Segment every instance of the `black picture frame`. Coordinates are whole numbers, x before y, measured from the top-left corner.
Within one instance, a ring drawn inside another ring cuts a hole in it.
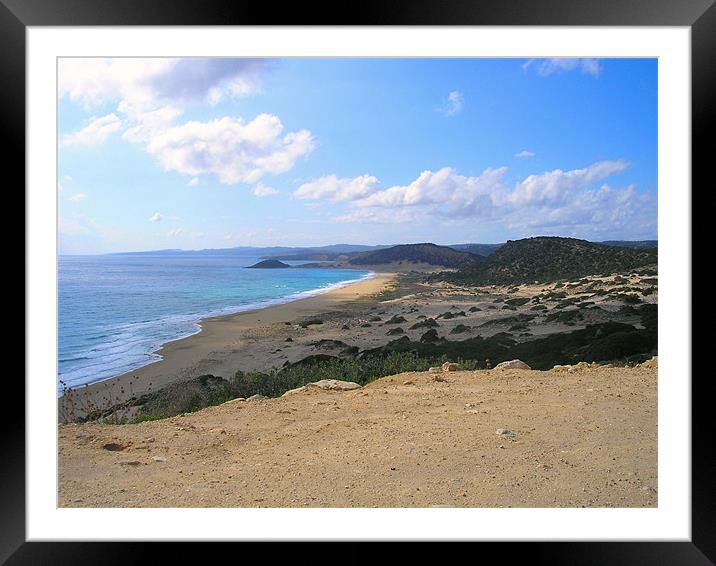
[[[205,25],[446,25],[469,26],[479,25],[638,26],[686,26],[691,28],[692,80],[692,184],[706,180],[707,165],[713,160],[707,147],[714,130],[714,94],[716,87],[716,7],[713,0],[598,0],[494,0],[484,1],[394,0],[390,2],[365,1],[353,6],[336,2],[330,5],[297,3],[278,5],[250,2],[163,0],[0,0],[0,103],[6,163],[12,165],[16,186],[25,183],[25,58],[25,29],[30,26]],[[709,372],[692,381],[692,537],[690,542],[573,542],[483,543],[479,552],[498,550],[501,561],[527,560],[537,563],[562,564],[708,564],[716,562],[716,467],[710,453],[713,445],[713,422],[710,417]],[[210,560],[208,545],[177,545],[138,543],[25,542],[25,434],[24,403],[15,402],[21,414],[2,413],[0,468],[0,564],[129,564],[153,560],[150,549],[159,551],[165,560]],[[363,543],[352,543],[350,553],[340,549],[342,561],[361,562],[374,558],[374,551]],[[9,375],[4,384],[6,397],[25,400],[23,383]],[[333,552],[319,552],[333,562]],[[320,559],[314,550],[309,551],[313,561]],[[441,549],[442,560],[449,556]]]

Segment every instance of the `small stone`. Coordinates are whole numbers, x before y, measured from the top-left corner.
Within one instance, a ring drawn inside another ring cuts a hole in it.
[[[168,460],[164,457],[160,456],[154,456],[152,460],[159,463],[163,463],[167,461]]]
[[[121,465],[126,466],[138,466],[142,463],[136,460],[132,460],[130,461],[123,461],[117,462]]]
[[[430,367],[428,371],[430,372],[428,373],[440,373],[442,372],[442,368],[440,367]]]
[[[403,382],[403,385],[414,385],[414,382],[411,380],[407,380]]]
[[[106,443],[101,447],[104,449],[110,451],[122,451],[126,449],[126,446],[122,444],[114,442],[110,442],[112,443]]]
[[[251,401],[255,401],[268,399],[269,398],[260,394],[256,394],[246,398],[247,403],[248,402]]]
[[[500,428],[496,430],[496,434],[505,438],[512,438],[516,437],[516,433],[508,429],[506,429]]]
[[[443,372],[461,371],[462,369],[461,365],[457,363],[447,362],[445,362],[442,366],[441,368]]]

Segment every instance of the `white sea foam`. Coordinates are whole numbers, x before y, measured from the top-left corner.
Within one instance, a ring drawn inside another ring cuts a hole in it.
[[[103,330],[100,336],[84,336],[81,329],[74,329],[68,332],[65,337],[77,337],[83,342],[90,342],[94,344],[89,348],[79,346],[64,353],[61,362],[83,362],[60,373],[59,378],[66,387],[72,388],[109,379],[116,376],[160,361],[163,357],[157,352],[168,343],[194,335],[201,331],[201,322],[207,319],[244,312],[248,312],[320,295],[358,282],[374,278],[376,273],[369,272],[357,278],[340,281],[309,290],[239,305],[229,306],[201,313],[166,316],[158,319],[124,324],[117,324]],[[273,288],[286,288],[286,285],[273,285]],[[62,393],[62,385],[57,392]]]

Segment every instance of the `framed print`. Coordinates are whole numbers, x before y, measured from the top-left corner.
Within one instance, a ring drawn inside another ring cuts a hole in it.
[[[10,158],[26,187],[26,381],[5,380],[24,400],[26,419],[6,422],[2,556],[9,564],[130,559],[141,541],[497,541],[509,556],[556,563],[651,562],[705,564],[714,559],[713,475],[703,380],[692,379],[691,314],[692,179],[706,168],[716,13],[711,3],[518,4],[368,5],[350,22],[330,15],[320,25],[305,8],[269,15],[260,8],[154,3],[142,8],[99,2],[54,3],[1,0],[3,104]]]

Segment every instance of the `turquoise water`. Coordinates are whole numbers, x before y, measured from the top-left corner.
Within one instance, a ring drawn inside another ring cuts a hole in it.
[[[371,275],[368,271],[305,268],[281,269],[245,269],[259,259],[218,254],[186,254],[75,256],[59,257],[58,292],[58,378],[69,387],[75,387],[115,376],[162,359],[155,353],[164,343],[199,332],[198,322],[203,318],[282,303],[319,293]]]

